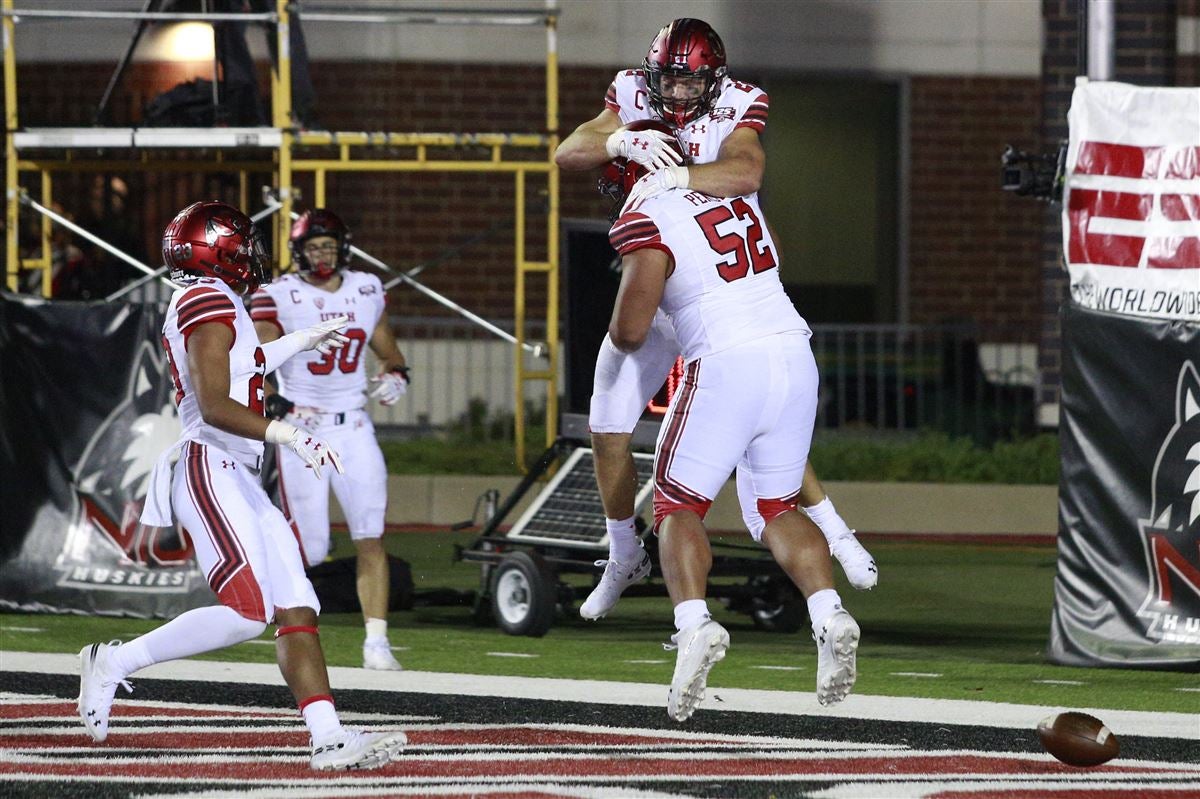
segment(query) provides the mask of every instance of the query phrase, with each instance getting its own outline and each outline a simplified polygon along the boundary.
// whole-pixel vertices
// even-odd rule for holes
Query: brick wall
[[[986,328],[1006,327],[1032,330],[1039,316],[1038,231],[1041,225],[1038,203],[1000,191],[1000,156],[1007,143],[1032,152],[1039,148],[1040,87],[1037,79],[916,77],[911,80],[910,309],[913,323],[971,320]]]

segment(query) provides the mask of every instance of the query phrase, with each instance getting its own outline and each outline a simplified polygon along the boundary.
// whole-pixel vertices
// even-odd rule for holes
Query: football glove
[[[409,377],[409,369],[405,367],[397,367],[392,370],[379,375],[369,381],[375,386],[370,393],[371,397],[378,399],[381,404],[385,406],[393,405],[406,394]]]
[[[623,157],[642,165],[651,171],[682,163],[682,158],[672,145],[674,140],[668,135],[654,129],[633,131],[619,128],[606,139],[606,151],[611,158]]]
[[[657,171],[649,173],[637,181],[629,193],[624,208],[631,209],[644,202],[667,191],[678,188],[685,189],[689,188],[689,169],[685,166],[669,166]]]
[[[315,476],[320,477],[322,465],[329,462],[340,475],[345,473],[339,454],[324,441],[313,434],[285,422],[276,420],[269,423],[264,439],[268,443],[279,444],[287,447],[297,454],[314,472]]]

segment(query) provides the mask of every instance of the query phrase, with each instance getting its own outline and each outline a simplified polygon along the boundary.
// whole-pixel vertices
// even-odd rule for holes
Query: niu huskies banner
[[[1063,311],[1063,355],[1060,429],[1061,463],[1057,576],[1048,655],[1055,662],[1074,665],[1200,669],[1200,325],[1142,319],[1081,308],[1069,303]]]
[[[1200,321],[1200,88],[1145,88],[1116,83],[1090,83],[1080,78],[1074,91],[1068,117],[1070,130],[1063,215],[1063,235],[1072,299],[1082,307],[1151,318]]]
[[[203,575],[197,570],[189,541],[178,529],[147,528],[137,521],[148,486],[148,474],[159,454],[177,439],[181,428],[171,399],[173,387],[160,339],[162,312],[152,306],[100,303],[49,302],[3,295],[0,299],[0,493],[4,516],[0,541],[0,608],[166,617],[214,601]]]

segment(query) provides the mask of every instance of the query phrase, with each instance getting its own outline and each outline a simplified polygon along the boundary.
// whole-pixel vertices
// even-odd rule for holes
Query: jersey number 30
[[[733,262],[726,261],[715,264],[718,273],[723,280],[730,282],[746,277],[751,268],[757,274],[775,267],[777,263],[770,246],[762,246],[763,227],[752,207],[744,199],[736,198],[730,203],[730,207],[720,205],[704,212],[695,217],[712,249],[720,255],[733,256]],[[749,222],[744,234],[734,231],[723,235],[717,232],[717,225],[735,219]]]
[[[319,375],[330,374],[336,366],[342,373],[352,373],[356,371],[367,337],[364,330],[357,328],[350,328],[342,332],[349,340],[342,348],[333,350],[323,356],[321,360],[308,363],[308,369],[312,374]]]

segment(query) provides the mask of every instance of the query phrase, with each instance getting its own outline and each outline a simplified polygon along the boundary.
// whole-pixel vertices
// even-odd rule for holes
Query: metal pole
[[[102,125],[105,119],[108,104],[114,91],[118,85],[131,58],[149,22],[147,19],[139,19],[133,37],[124,54],[114,71],[103,94],[93,119],[93,125],[98,126]],[[155,0],[145,0],[141,12],[146,14],[155,3]]]
[[[13,137],[18,127],[16,69],[14,45],[14,25],[12,17],[8,15],[13,9],[12,0],[0,0],[0,7],[5,13],[2,23],[2,38],[4,85],[5,91],[4,106],[5,164],[5,220],[6,284],[10,291],[17,291],[20,270],[18,241],[19,233],[19,186],[16,151]]]
[[[154,269],[132,257],[95,235],[66,218],[39,203],[26,195],[22,194],[20,200],[23,203],[87,240],[138,269],[148,275],[157,276]],[[167,280],[163,281],[174,286],[175,284]]]
[[[1116,5],[1115,0],[1088,0],[1086,15],[1086,62],[1080,74],[1086,74],[1090,80],[1101,81],[1108,81],[1113,79],[1115,71],[1116,29],[1115,21]]]

